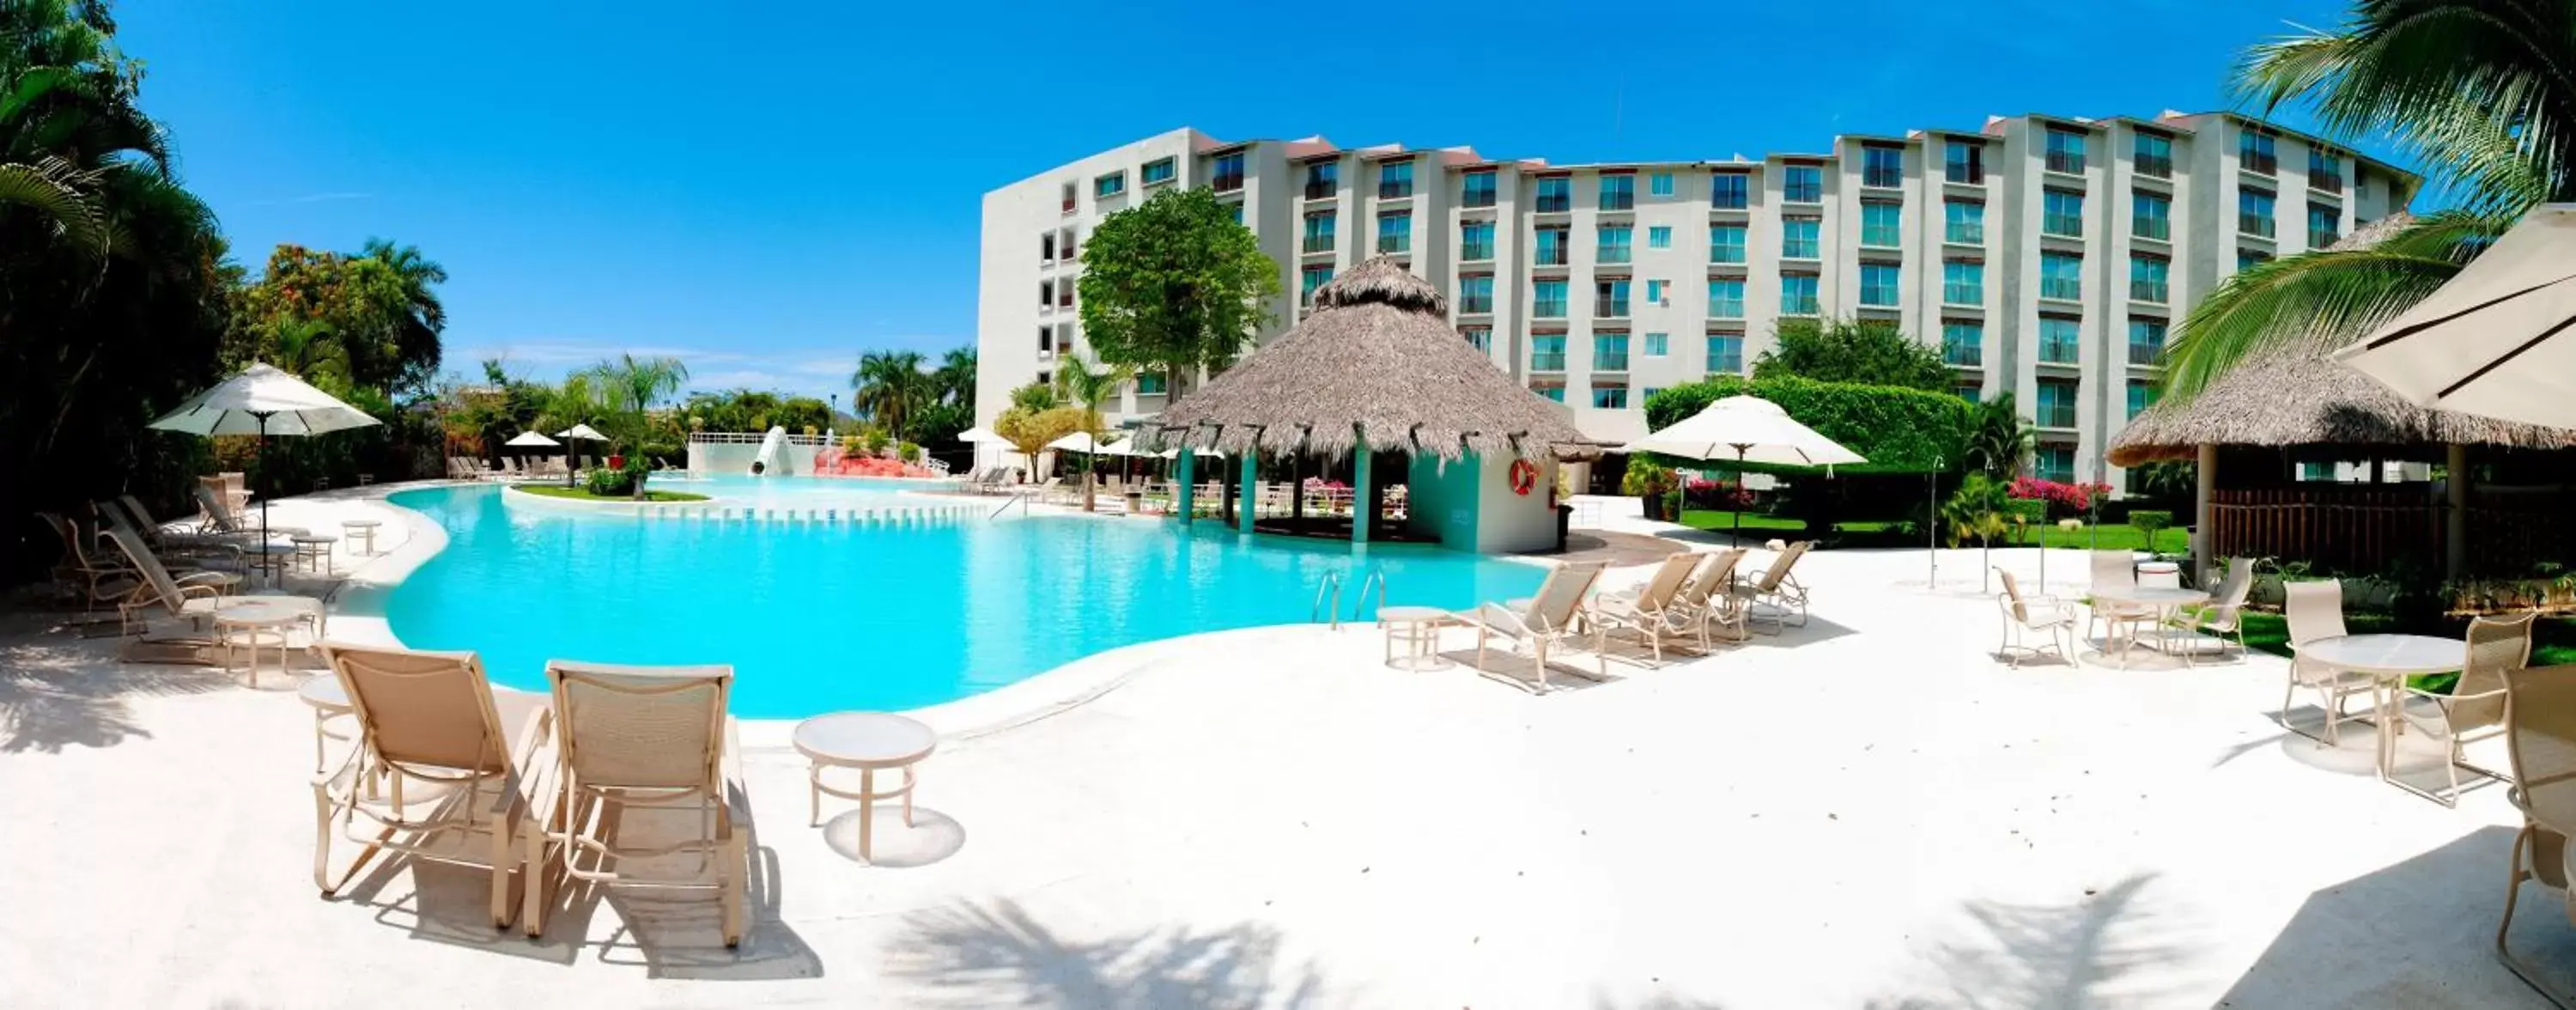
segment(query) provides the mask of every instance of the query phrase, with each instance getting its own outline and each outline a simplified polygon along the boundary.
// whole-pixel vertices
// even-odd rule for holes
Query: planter
[[[1662,494],[1650,494],[1640,496],[1642,518],[1651,521],[1672,521],[1676,518],[1666,514],[1666,496]]]

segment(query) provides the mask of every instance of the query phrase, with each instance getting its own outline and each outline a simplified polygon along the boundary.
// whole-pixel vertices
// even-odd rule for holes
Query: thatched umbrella
[[[1314,312],[1300,324],[1163,411],[1136,432],[1136,444],[1150,450],[1185,446],[1234,453],[1309,452],[1332,458],[1375,451],[1399,451],[1454,461],[1469,454],[1542,460],[1563,446],[1570,452],[1595,452],[1564,407],[1523,387],[1458,335],[1442,292],[1389,257],[1366,260],[1313,292]]]

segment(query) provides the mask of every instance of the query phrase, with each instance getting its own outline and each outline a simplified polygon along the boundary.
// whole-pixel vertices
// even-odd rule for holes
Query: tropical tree
[[[978,358],[974,347],[951,348],[943,354],[941,361],[932,374],[935,397],[944,402],[971,405],[975,394]]]
[[[401,295],[396,340],[406,365],[416,369],[424,367],[434,372],[437,364],[439,342],[446,322],[443,304],[433,285],[445,283],[450,278],[444,267],[424,256],[417,247],[371,237],[363,244],[360,255],[383,264],[395,278]],[[406,376],[405,386],[425,381],[425,376]]]
[[[1010,396],[1011,406],[1032,412],[1040,412],[1063,405],[1054,386],[1046,383],[1031,383],[1013,389]]]
[[[1060,398],[1080,412],[1081,422],[1080,430],[1091,434],[1096,440],[1108,430],[1102,407],[1117,400],[1124,386],[1134,375],[1134,369],[1123,365],[1097,365],[1078,356],[1069,356],[1055,375],[1056,390]],[[1092,462],[1087,453],[1083,474],[1084,511],[1093,511],[1095,489]]]
[[[2008,482],[2018,475],[2036,444],[2036,429],[2029,420],[2018,413],[2013,394],[2006,392],[1992,399],[1978,402],[1971,408],[1964,462],[1972,473],[1983,475],[1993,482]]]
[[[2576,30],[2576,4],[2566,0],[2359,0],[2344,24],[2254,46],[2237,69],[2239,94],[2268,111],[2292,104],[2306,108],[2326,132],[2348,139],[2382,135],[2415,156],[2462,208],[2412,221],[2367,247],[2304,252],[2234,274],[2187,316],[2167,352],[2164,382],[2168,395],[2193,396],[2244,357],[2288,339],[2354,339],[2397,316],[2447,280],[2528,210],[2542,203],[2576,200],[2576,77],[2567,67]]]
[[[1189,375],[1227,367],[1271,319],[1267,305],[1281,293],[1280,266],[1261,251],[1252,232],[1235,219],[1235,210],[1204,189],[1172,189],[1103,220],[1080,254],[1084,269],[1078,281],[1083,336],[1104,361],[1164,375],[1176,394]]]
[[[1083,429],[1084,419],[1081,409],[1072,407],[1058,407],[1036,410],[1016,406],[1002,412],[995,421],[992,429],[1031,462],[1031,476],[1034,477],[1035,461],[1051,442]]]
[[[1947,393],[1956,379],[1936,349],[1908,337],[1894,324],[1875,321],[1784,319],[1777,324],[1775,346],[1756,357],[1751,373],[1756,379],[1790,375],[1820,381],[1895,386]]]
[[[585,376],[594,387],[596,399],[615,421],[609,432],[613,444],[629,454],[641,456],[642,444],[652,435],[652,407],[677,393],[689,375],[685,364],[675,357],[659,356],[638,357],[628,351],[616,359],[603,360],[586,371]],[[628,467],[633,498],[644,499],[646,466],[637,464]]]
[[[918,351],[871,351],[864,354],[851,378],[854,409],[881,425],[898,439],[905,439],[913,413],[935,397],[932,378],[923,370],[924,358]]]

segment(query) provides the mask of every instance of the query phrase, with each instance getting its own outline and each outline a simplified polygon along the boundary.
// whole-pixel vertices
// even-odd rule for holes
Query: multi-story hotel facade
[[[1284,292],[1264,341],[1302,318],[1308,294],[1338,272],[1374,255],[1392,255],[1449,293],[1458,332],[1530,389],[1566,402],[1587,435],[1618,442],[1645,433],[1644,401],[1654,390],[1749,368],[1784,318],[1883,320],[1942,351],[1963,397],[2010,395],[2039,428],[2033,471],[2050,479],[2125,482],[2101,460],[2105,441],[2150,400],[2161,346],[2178,320],[2226,276],[2253,262],[2315,249],[2408,204],[2417,178],[2324,141],[2226,112],[2150,118],[1991,117],[1980,130],[1839,136],[1828,150],[1741,160],[1566,165],[1487,158],[1470,149],[1341,148],[1324,139],[1225,142],[1185,128],[1082,159],[986,194],[983,206],[977,419],[989,425],[1017,386],[1050,378],[1082,344],[1075,293],[1082,243],[1099,221],[1168,187],[1209,187],[1231,204],[1281,270]],[[1166,396],[1151,379],[1124,392],[1115,421],[1143,418],[1163,408]]]

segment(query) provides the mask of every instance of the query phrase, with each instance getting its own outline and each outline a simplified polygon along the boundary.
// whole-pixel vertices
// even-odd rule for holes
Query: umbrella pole
[[[1738,500],[1731,501],[1734,518],[1731,536],[1737,546],[1741,546],[1741,513],[1746,504],[1743,500],[1744,482],[1744,474],[1743,467],[1748,446],[1738,445],[1737,492],[1732,497]]]
[[[273,556],[269,549],[269,502],[274,493],[262,493],[261,498],[261,565],[263,573],[271,579],[271,586],[275,585],[276,576],[273,564]],[[255,458],[261,477],[260,483],[266,486],[265,425],[270,415],[265,413],[254,413],[258,428],[258,437],[255,449]]]

